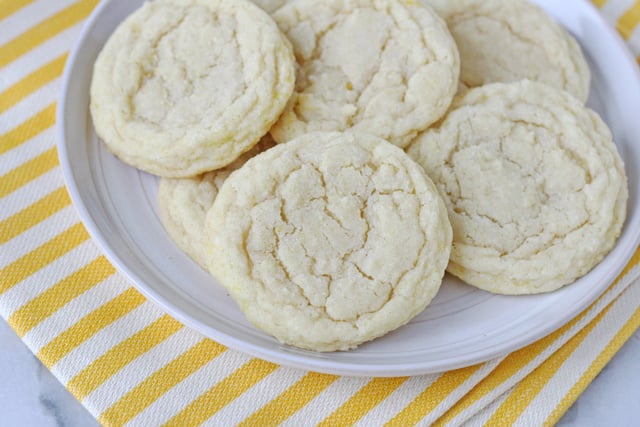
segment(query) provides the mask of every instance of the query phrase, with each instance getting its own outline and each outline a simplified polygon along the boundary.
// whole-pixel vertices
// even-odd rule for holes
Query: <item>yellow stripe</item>
[[[619,18],[617,28],[624,38],[628,40],[636,26],[640,23],[640,0],[638,0]]]
[[[4,134],[0,135],[0,155],[18,146],[41,133],[55,124],[56,114],[56,105],[54,102],[42,110],[13,129]]]
[[[57,78],[62,74],[68,55],[69,54],[65,53],[31,73],[27,76],[0,94],[0,113],[4,112],[41,87]]]
[[[640,326],[640,308],[638,308],[622,328],[618,331],[614,337],[575,384],[558,405],[546,421],[545,425],[551,426],[556,424],[561,417],[575,401],[578,397],[601,371],[604,367],[613,357],[635,332]],[[639,286],[636,282],[630,286]]]
[[[11,15],[20,9],[33,2],[33,0],[0,0],[0,20],[4,19]]]
[[[0,199],[22,187],[34,179],[40,176],[59,165],[56,148],[54,147],[24,163],[20,166],[1,177],[0,178]]]
[[[38,352],[37,357],[48,366],[52,366],[85,341],[110,324],[140,306],[146,299],[132,287],[128,289],[113,299],[98,308],[87,315],[53,339]]]
[[[252,359],[199,397],[181,410],[181,411],[166,423],[165,426],[172,426],[179,427],[189,425],[200,425],[229,403],[235,399],[268,375],[277,369],[277,365],[272,364],[258,359]]]
[[[85,368],[67,383],[67,387],[79,400],[83,399],[126,365],[175,333],[184,326],[167,315],[163,316],[125,340],[115,345]]]
[[[598,8],[602,8],[602,6],[608,1],[606,0],[592,0],[592,1]]]
[[[32,329],[45,319],[60,309],[69,302],[115,273],[114,269],[104,257],[100,256],[76,272],[67,277],[42,293],[20,308],[9,317],[8,322],[21,337]]]
[[[79,245],[89,239],[87,232],[81,224],[75,224],[46,243],[27,254],[0,270],[0,277],[2,277],[0,284],[0,295],[26,278]]]
[[[443,374],[429,386],[407,406],[386,424],[386,426],[406,426],[415,425],[421,421],[425,416],[439,405],[453,392],[457,389],[479,370],[482,365],[478,365],[447,372]]]
[[[97,0],[81,0],[50,17],[4,45],[0,47],[0,68],[5,66],[18,58],[42,43],[84,19],[88,16],[98,2]]]
[[[200,368],[224,352],[226,348],[210,340],[205,339],[163,367],[134,388],[116,403],[98,417],[100,423],[106,425],[123,425],[141,412],[174,386]],[[237,383],[242,383],[247,378],[237,378]],[[224,396],[216,396],[216,401],[224,400]],[[251,376],[250,370],[246,375]]]
[[[488,376],[460,400],[446,413],[438,420],[435,425],[445,426],[454,418],[464,410],[485,396],[510,378],[514,375],[529,363],[557,339],[561,334],[565,332],[568,326],[553,334],[544,338],[533,344],[511,354],[494,369],[489,376]]]
[[[552,378],[576,349],[591,332],[609,310],[611,305],[599,313],[588,325],[583,328],[572,338],[550,357],[517,385],[507,398],[494,413],[490,419],[486,422],[485,426],[493,426],[500,427],[504,425],[512,425],[520,416],[542,389]]]
[[[449,422],[465,409],[485,396],[510,378],[523,368],[557,339],[562,333],[555,333],[543,339],[510,355],[485,379],[459,401],[442,417],[437,421],[436,425],[445,425]],[[562,332],[567,330],[563,327]]]
[[[626,265],[621,273],[618,277],[614,282],[614,285],[623,277],[625,276],[634,268],[639,264],[640,264],[640,247],[636,249],[636,250],[629,261]]]
[[[246,427],[264,425],[276,425],[281,423],[306,405],[319,394],[338,379],[338,376],[328,375],[309,372],[302,378],[284,392],[254,413],[238,425]]]
[[[568,323],[553,333],[544,338],[522,349],[512,353],[505,359],[493,370],[491,374],[460,400],[442,417],[437,421],[436,425],[445,425],[454,418],[461,412],[486,395],[514,375],[523,368],[548,347],[552,344],[584,317],[587,312],[598,302],[593,303],[578,316]],[[625,268],[623,272],[610,287],[612,287],[632,268],[640,262],[640,250],[636,250],[631,260]]]
[[[49,194],[30,206],[6,219],[0,223],[0,244],[3,244],[48,218],[65,207],[70,205],[70,200],[64,186]]]
[[[328,417],[318,425],[324,427],[329,427],[337,425],[353,425],[406,381],[407,377],[399,378],[377,378],[372,380],[344,403]]]

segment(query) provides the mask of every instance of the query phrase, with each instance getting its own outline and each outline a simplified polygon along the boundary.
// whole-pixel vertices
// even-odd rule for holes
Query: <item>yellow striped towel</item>
[[[277,366],[228,349],[184,327],[142,297],[102,256],[80,223],[64,187],[54,142],[55,109],[64,63],[84,21],[98,0],[0,0],[0,312],[24,341],[72,393],[105,425],[256,425],[401,425],[510,425],[553,425],[640,324],[640,252],[636,253],[622,275],[591,307],[555,333],[521,350],[480,365],[439,374],[400,378],[353,378],[319,374]],[[634,52],[640,53],[640,1],[616,0],[593,0],[606,18],[617,26]]]

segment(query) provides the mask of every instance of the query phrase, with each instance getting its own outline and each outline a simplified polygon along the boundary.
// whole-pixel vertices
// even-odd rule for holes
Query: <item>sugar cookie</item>
[[[538,81],[568,91],[583,102],[587,101],[590,85],[590,70],[579,45],[569,33],[556,23],[541,9],[525,0],[424,0],[430,5],[445,19],[460,51],[461,65],[461,82],[467,89],[494,82],[512,82],[524,79]]]
[[[201,266],[207,270],[207,259],[203,244],[205,215],[212,205],[222,184],[232,172],[241,167],[247,160],[264,151],[274,146],[275,142],[267,135],[255,146],[227,167],[213,171],[191,178],[162,178],[159,185],[158,200],[160,217],[163,225],[169,236],[181,249]]]
[[[292,42],[298,65],[295,91],[284,113],[271,131],[277,142],[285,142],[308,131],[356,131],[370,133],[385,139],[401,147],[406,146],[415,136],[444,114],[457,90],[459,71],[459,59],[456,46],[444,22],[430,9],[415,3],[403,2],[399,0],[331,0],[327,1],[299,0],[287,4],[272,15],[274,19]]]
[[[408,153],[425,168],[445,199],[454,233],[453,246],[448,271],[470,284],[489,291],[506,294],[527,294],[551,291],[572,282],[592,269],[611,249],[620,233],[626,214],[627,189],[625,171],[609,130],[600,117],[569,94],[546,85],[525,80],[509,84],[496,83],[473,89],[454,102],[450,112],[444,120],[421,135],[409,148]]]
[[[384,334],[404,324],[425,308],[439,288],[449,256],[451,231],[444,204],[435,187],[421,168],[400,149],[372,135],[334,132],[306,134],[254,157],[225,181],[206,219],[207,239],[210,271],[228,290],[252,323],[287,344],[319,351],[346,350]]]
[[[258,142],[277,118],[292,93],[295,78],[294,61],[290,44],[265,12],[247,0],[156,0],[146,3],[123,22],[110,37],[96,60],[91,87],[91,111],[96,131],[113,153],[132,166],[157,175],[168,177],[189,177],[228,165]]]

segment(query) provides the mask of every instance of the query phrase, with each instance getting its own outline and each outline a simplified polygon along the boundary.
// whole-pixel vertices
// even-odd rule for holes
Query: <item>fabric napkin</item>
[[[333,376],[282,367],[233,351],[188,329],[149,302],[114,269],[90,239],[71,204],[64,185],[55,146],[55,109],[65,62],[86,18],[97,4],[97,0],[0,0],[0,313],[35,354],[103,425],[279,425],[428,425],[548,425],[556,422],[640,324],[640,252],[636,253],[624,272],[595,303],[564,327],[528,347],[483,364],[440,374],[400,378],[361,378]],[[612,25],[616,25],[635,53],[640,53],[640,3],[623,0],[593,0]]]

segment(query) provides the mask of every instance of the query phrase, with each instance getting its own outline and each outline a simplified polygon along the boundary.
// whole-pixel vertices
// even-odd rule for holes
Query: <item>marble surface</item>
[[[0,427],[18,426],[25,427],[91,427],[99,425],[88,411],[76,400],[35,357],[20,340],[6,322],[0,318],[0,413]],[[605,426],[628,427],[637,426],[640,419],[640,330],[629,341],[607,366],[557,425],[563,427],[596,427]]]
[[[22,342],[6,322],[0,317],[0,414],[0,426],[43,427],[91,427],[99,425],[93,417],[38,360]]]

